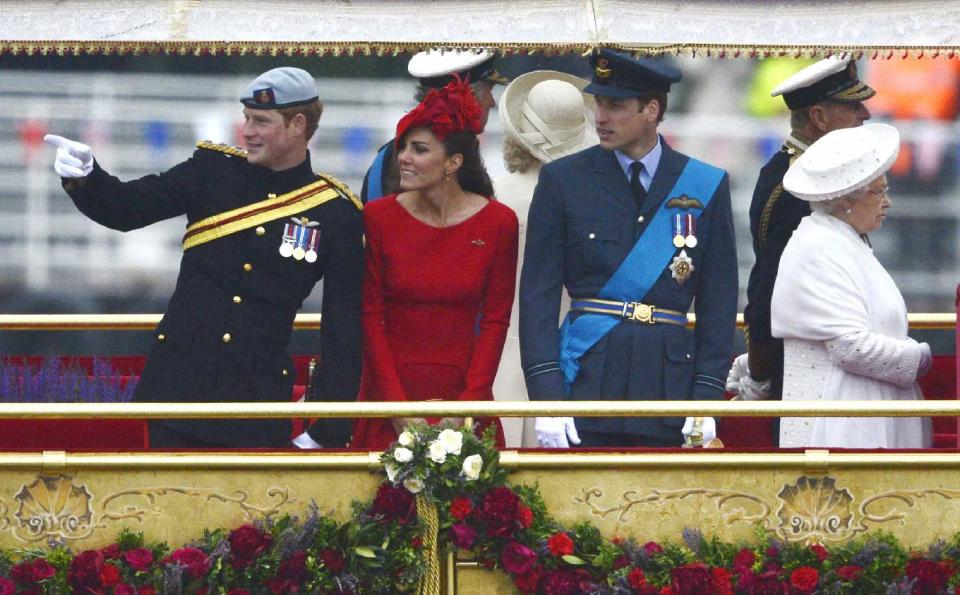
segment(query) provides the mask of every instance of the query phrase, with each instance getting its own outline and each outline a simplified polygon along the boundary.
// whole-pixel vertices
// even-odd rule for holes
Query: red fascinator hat
[[[395,144],[399,142],[406,132],[412,128],[422,126],[428,126],[439,140],[443,141],[450,133],[469,131],[479,134],[483,129],[482,109],[474,96],[469,84],[457,75],[453,75],[455,79],[441,89],[431,90],[420,104],[399,120],[396,130]]]

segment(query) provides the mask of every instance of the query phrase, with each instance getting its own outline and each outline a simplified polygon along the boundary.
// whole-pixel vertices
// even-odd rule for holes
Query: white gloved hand
[[[917,378],[921,378],[927,375],[930,371],[932,367],[932,354],[931,349],[928,343],[924,342],[919,344],[922,349],[921,359],[918,367]]]
[[[726,380],[725,387],[726,391],[735,395],[739,394],[740,384],[740,379],[745,376],[749,376],[748,354],[744,353],[736,357],[733,362],[730,369]]]
[[[535,423],[535,430],[537,435],[538,445],[545,448],[569,448],[570,443],[577,445],[581,442],[576,429],[573,417],[537,417]]]
[[[67,139],[58,135],[46,134],[43,140],[53,146],[57,147],[57,151],[54,166],[55,171],[61,178],[79,178],[87,176],[92,172],[94,161],[91,149],[88,145]]]
[[[318,443],[310,436],[308,432],[304,432],[292,440],[293,445],[300,449],[323,449],[322,445]]]
[[[701,417],[702,422],[701,425],[702,439],[699,445],[703,445],[707,444],[716,438],[716,423],[714,417]],[[687,417],[681,431],[684,438],[684,444],[688,443],[688,437],[692,434],[694,429],[695,417]]]

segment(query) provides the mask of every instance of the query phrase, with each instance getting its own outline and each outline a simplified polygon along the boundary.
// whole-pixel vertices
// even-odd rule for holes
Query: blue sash
[[[661,207],[625,259],[597,295],[598,298],[628,302],[641,301],[656,282],[674,254],[675,248],[671,242],[672,221],[673,215],[678,209]],[[567,390],[575,380],[579,371],[579,358],[622,321],[621,317],[583,312],[571,323],[569,312],[560,330],[559,365],[564,376]],[[698,218],[711,200],[724,175],[724,170],[690,158],[664,202],[683,195],[700,200],[704,208],[693,215]]]
[[[387,152],[391,144],[387,142],[378,152],[368,172],[367,187],[367,198],[368,202],[383,196],[383,191],[382,176],[385,158]]]

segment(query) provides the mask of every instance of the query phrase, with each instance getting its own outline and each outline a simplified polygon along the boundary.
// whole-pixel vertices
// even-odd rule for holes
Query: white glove
[[[92,172],[94,160],[89,146],[57,135],[47,134],[43,140],[53,146],[57,147],[57,151],[54,166],[55,171],[61,178],[79,178],[87,176]]]
[[[744,353],[736,357],[727,376],[725,387],[726,391],[736,396],[730,400],[742,400],[747,401],[768,400],[771,396],[771,380],[757,381],[752,378],[750,374],[748,359],[748,354]]]
[[[537,417],[535,423],[535,429],[539,446],[547,448],[569,448],[570,443],[577,445],[581,442],[576,429],[573,417]]]
[[[321,449],[324,447],[315,441],[307,432],[304,432],[292,440],[293,445],[300,449]]]
[[[707,444],[716,438],[716,423],[714,417],[701,417],[701,426],[702,438],[696,446],[701,446]],[[689,439],[694,430],[695,417],[687,417],[681,431],[684,438],[684,444],[689,443]]]
[[[919,364],[916,378],[921,378],[927,375],[930,371],[932,367],[932,356],[931,349],[928,343],[924,342],[919,344],[922,349],[921,359]]]

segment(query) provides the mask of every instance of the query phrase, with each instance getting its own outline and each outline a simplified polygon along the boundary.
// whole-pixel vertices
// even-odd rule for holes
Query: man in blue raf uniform
[[[295,314],[318,280],[324,279],[323,322],[318,393],[324,400],[355,400],[360,374],[360,290],[363,266],[362,221],[359,202],[334,178],[313,173],[307,145],[323,112],[312,75],[296,68],[278,68],[260,75],[241,96],[244,118],[243,137],[248,151],[201,141],[192,157],[162,173],[123,183],[100,167],[85,144],[50,135],[45,140],[58,147],[55,168],[78,209],[91,219],[110,228],[127,231],[185,214],[188,222],[177,286],[155,336],[134,397],[137,402],[170,402],[290,401],[295,373],[287,350]],[[158,420],[148,424],[152,447],[278,447],[290,444],[289,420]],[[329,446],[345,445],[350,427],[335,421],[313,427],[315,440]]]
[[[855,62],[848,57],[831,57],[819,61],[792,75],[771,92],[772,97],[782,95],[791,115],[791,132],[781,148],[761,169],[754,191],[749,213],[754,252],[756,260],[750,274],[747,290],[748,302],[744,312],[748,353],[737,357],[730,371],[727,388],[742,400],[781,399],[783,368],[783,341],[772,337],[770,330],[770,304],[781,256],[787,243],[803,217],[810,214],[809,203],[793,196],[783,188],[782,179],[789,167],[812,143],[833,130],[860,126],[871,116],[863,102],[876,94],[875,90],[859,80]]]
[[[520,289],[520,337],[522,361],[530,398],[541,400],[721,400],[733,345],[738,285],[735,247],[727,173],[672,150],[656,131],[666,109],[668,90],[682,77],[676,69],[655,61],[638,59],[604,49],[592,57],[593,81],[584,91],[596,95],[596,128],[601,144],[544,166],[531,203]],[[583,446],[679,446],[681,441],[682,418],[576,418],[538,418],[538,439],[542,446],[564,447],[579,434]],[[555,326],[564,285],[571,296],[571,312],[560,329]],[[693,301],[697,318],[696,331],[686,329],[687,313]],[[703,431],[705,443],[715,434],[712,418],[706,418]]]

